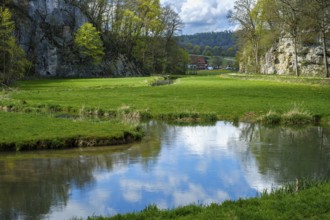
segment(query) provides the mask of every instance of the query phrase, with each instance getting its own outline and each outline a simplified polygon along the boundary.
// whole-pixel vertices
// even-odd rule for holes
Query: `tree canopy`
[[[236,0],[234,10],[229,13],[229,18],[234,22],[240,25],[240,29],[238,32],[240,49],[239,50],[239,61],[245,64],[247,72],[259,72],[260,68],[260,58],[280,38],[288,38],[292,41],[294,50],[293,53],[293,65],[295,74],[298,76],[300,75],[298,59],[298,45],[302,45],[308,43],[322,43],[324,70],[324,75],[329,77],[329,68],[327,60],[328,56],[327,50],[330,28],[330,4],[328,0],[240,0]]]
[[[192,35],[183,35],[178,37],[180,45],[183,47],[191,54],[201,55],[206,53],[210,55],[219,56],[231,56],[231,57],[235,56],[237,50],[236,43],[236,36],[234,32],[228,31],[218,32],[199,33]]]
[[[104,55],[105,54],[103,50],[103,42],[101,41],[100,34],[96,29],[91,23],[84,23],[77,31],[76,36],[75,34],[74,42],[78,51],[79,55],[83,62],[90,62],[94,64],[98,64],[101,62]]]
[[[123,54],[138,65],[145,73],[170,73],[179,70],[172,68],[181,60],[187,63],[186,56],[177,44],[175,37],[179,32],[183,26],[183,24],[178,14],[170,6],[161,6],[160,0],[112,0],[108,1],[100,0],[93,1],[89,0],[83,0],[79,1],[72,1],[87,14],[88,14],[93,24],[101,33],[107,57],[114,57],[119,54]],[[177,66],[181,66],[180,72],[185,72],[185,68],[182,64]],[[182,55],[180,58],[177,57],[178,53]]]
[[[26,58],[24,51],[20,48],[16,42],[16,39],[13,35],[15,28],[14,22],[12,20],[12,14],[8,9],[0,7],[0,83],[8,85],[15,80],[20,78],[24,76],[26,69],[30,64]]]
[[[105,74],[110,75],[119,68],[117,64],[124,60],[124,63],[130,63],[129,68],[134,68],[133,72],[143,73],[144,75],[162,73],[185,73],[186,67],[182,64],[188,62],[187,54],[177,43],[176,37],[180,32],[183,26],[180,16],[169,6],[165,6],[161,5],[159,0],[66,0],[64,5],[69,7],[73,6],[81,11],[88,23],[79,28],[73,38],[67,38],[66,46],[54,46],[61,49],[59,59],[66,65],[97,64],[101,64],[102,71],[106,72]],[[76,24],[65,24],[71,26],[70,35],[72,30],[76,30]],[[15,5],[10,3],[5,6],[19,10]],[[54,27],[53,32],[60,32],[61,27]],[[49,44],[58,43],[59,41],[50,40]],[[39,42],[31,41],[31,44]],[[21,9],[17,14],[22,13]],[[180,65],[180,70],[176,67]]]

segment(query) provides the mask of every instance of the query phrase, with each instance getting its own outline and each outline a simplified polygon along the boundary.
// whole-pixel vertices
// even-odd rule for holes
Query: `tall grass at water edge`
[[[301,107],[298,107],[297,105],[293,105],[295,106],[288,111],[282,114],[271,110],[266,114],[260,117],[259,120],[261,122],[268,125],[278,125],[280,124],[288,126],[294,126],[314,124],[318,124],[320,119],[320,117],[316,115],[313,116],[312,114],[305,110]]]

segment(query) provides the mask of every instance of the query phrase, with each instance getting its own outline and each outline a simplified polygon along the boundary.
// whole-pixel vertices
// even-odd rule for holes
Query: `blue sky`
[[[181,18],[185,24],[185,28],[183,29],[182,34],[191,34],[203,32],[231,30],[235,27],[229,23],[226,17],[229,10],[233,8],[235,0],[171,0],[160,0],[163,5],[171,5],[179,14]]]

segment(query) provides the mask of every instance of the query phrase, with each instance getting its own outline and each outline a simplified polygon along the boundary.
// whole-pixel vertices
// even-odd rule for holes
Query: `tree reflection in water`
[[[132,145],[120,147],[115,150],[102,148],[92,150],[91,152],[81,149],[82,151],[76,150],[61,152],[48,152],[42,153],[37,156],[32,153],[27,153],[24,159],[15,159],[14,154],[4,154],[2,158],[9,155],[8,159],[0,160],[0,219],[18,219],[21,217],[32,220],[43,219],[51,211],[51,207],[56,207],[56,209],[60,209],[66,206],[72,188],[84,189],[91,188],[95,182],[94,175],[95,170],[106,170],[110,172],[119,166],[128,166],[129,164],[140,163],[148,170],[151,164],[157,163],[157,155],[160,151],[160,147],[159,138],[152,137],[155,135],[159,136],[160,129],[152,129],[148,136],[153,142],[146,142],[143,148],[132,146]],[[43,158],[46,157],[52,157],[51,153],[57,154],[54,158]],[[20,158],[25,154],[20,154],[16,157]],[[93,155],[93,159],[89,158]]]
[[[300,128],[278,127],[267,127],[257,124],[244,124],[241,134],[241,138],[247,141],[250,149],[257,161],[259,170],[261,174],[266,175],[274,179],[276,182],[281,184],[289,181],[293,181],[297,178],[320,178],[322,179],[330,177],[330,131],[329,127],[310,127]]]

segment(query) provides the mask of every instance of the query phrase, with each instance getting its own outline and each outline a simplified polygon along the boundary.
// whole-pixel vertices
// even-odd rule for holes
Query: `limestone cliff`
[[[13,0],[10,7],[13,8],[15,22],[17,27],[16,35],[20,44],[27,53],[29,59],[33,62],[36,74],[43,76],[76,77],[107,76],[128,76],[141,75],[141,73],[135,65],[122,55],[111,57],[111,51],[107,53],[107,60],[100,65],[96,66],[90,66],[78,63],[74,55],[73,40],[75,31],[84,23],[89,21],[87,16],[78,8],[66,0]]]
[[[289,74],[294,72],[294,49],[292,40],[289,38],[281,38],[265,55],[261,60],[261,72],[268,74]],[[323,55],[323,49],[320,42],[320,44],[312,44],[306,45],[300,44],[297,49],[298,49],[298,63],[300,74],[303,76],[324,76]],[[328,50],[328,60],[330,64],[330,50]]]

